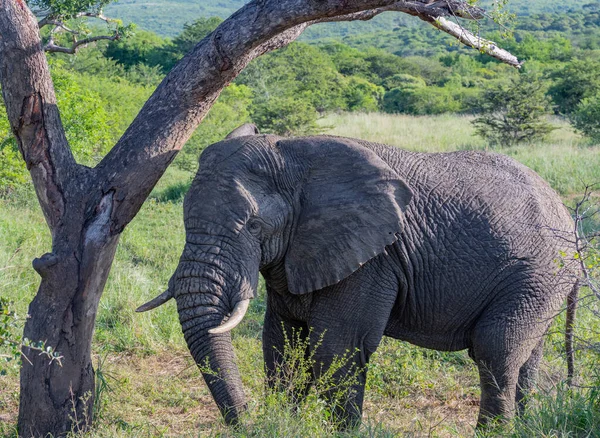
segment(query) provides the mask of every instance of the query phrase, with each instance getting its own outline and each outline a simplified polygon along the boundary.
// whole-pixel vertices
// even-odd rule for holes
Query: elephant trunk
[[[243,318],[249,299],[253,294],[252,282],[239,273],[240,269],[221,269],[221,264],[214,256],[199,254],[198,247],[189,248],[185,251],[169,286],[176,300],[182,329],[190,352],[201,371],[209,389],[226,422],[230,424],[236,423],[241,412],[245,411],[246,405],[240,376],[236,363],[229,330]]]
[[[246,409],[245,397],[243,392],[241,378],[235,360],[230,333],[209,334],[207,330],[201,330],[191,327],[183,332],[193,358],[198,365],[209,389],[227,424],[235,424],[238,420],[239,415]]]

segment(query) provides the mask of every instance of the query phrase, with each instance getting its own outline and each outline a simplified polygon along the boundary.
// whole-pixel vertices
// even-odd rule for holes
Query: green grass
[[[134,312],[137,306],[163,291],[177,263],[184,241],[181,201],[190,181],[191,174],[170,168],[138,215],[123,234],[99,310],[93,348],[95,363],[103,382],[95,426],[90,437],[195,436],[252,437],[306,436],[330,436],[334,435],[327,408],[313,396],[297,415],[278,395],[265,392],[261,342],[261,333],[265,308],[263,283],[242,325],[233,332],[233,340],[250,408],[242,427],[234,431],[225,427],[210,395],[185,346],[173,302],[142,315]],[[343,435],[383,437],[399,436],[472,436],[478,408],[479,387],[476,368],[465,352],[445,353],[422,349],[386,338],[372,359],[366,391],[364,423],[359,430]],[[531,402],[531,408],[522,419],[488,436],[599,437],[598,371],[600,367],[598,354],[584,346],[600,342],[600,320],[591,313],[598,310],[598,299],[583,299],[578,318],[578,384],[582,387],[571,391],[564,387],[566,368],[564,357],[564,314],[558,317],[547,343],[538,392]],[[10,298],[21,317],[36,291],[39,279],[31,267],[31,260],[50,250],[50,236],[32,191],[29,187],[0,200],[0,292]],[[462,149],[486,149],[483,141],[473,136],[469,118],[455,116],[415,117],[382,115],[339,114],[327,116],[322,122],[332,134],[358,137],[396,145],[413,150],[434,152]],[[600,181],[600,154],[597,146],[586,145],[562,123],[547,143],[514,148],[503,151],[534,168],[569,200],[582,191],[580,182]],[[18,369],[9,365],[6,375],[0,377],[0,436],[12,436],[18,404]]]

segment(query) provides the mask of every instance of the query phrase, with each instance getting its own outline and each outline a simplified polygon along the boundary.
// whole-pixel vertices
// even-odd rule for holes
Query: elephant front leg
[[[331,410],[333,421],[337,423],[341,429],[350,429],[360,425],[366,380],[367,366],[371,352],[365,353],[360,346],[353,350],[347,350],[336,353],[332,351],[319,351],[320,347],[318,345],[313,356],[314,362],[313,367],[315,378],[315,389],[320,397],[326,400]],[[320,341],[315,341],[316,346]],[[323,340],[325,343],[326,336]]]
[[[381,340],[397,295],[397,285],[390,283],[390,287],[385,287],[378,281],[382,275],[374,275],[369,266],[365,266],[362,270],[345,280],[316,294],[313,299],[309,323],[311,354],[314,361],[315,387],[330,404],[335,419],[340,422],[341,428],[350,428],[360,424],[368,364],[370,357],[376,350]]]
[[[309,331],[306,323],[301,322],[282,317],[273,310],[273,304],[268,302],[263,331],[263,352],[268,385],[272,390],[285,393],[290,401],[296,406],[305,398],[310,388],[313,378],[312,369],[309,365],[308,335]]]

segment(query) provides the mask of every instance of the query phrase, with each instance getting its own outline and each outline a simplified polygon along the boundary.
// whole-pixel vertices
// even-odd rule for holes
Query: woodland
[[[489,436],[600,436],[600,301],[595,283],[599,266],[596,236],[600,227],[596,192],[600,168],[600,0],[573,5],[555,1],[509,1],[505,8],[490,8],[492,2],[480,2],[496,13],[476,22],[462,21],[467,29],[497,43],[523,63],[517,68],[467,46],[415,16],[387,11],[371,20],[314,24],[295,41],[262,48],[265,54],[253,60],[240,55],[244,69],[236,64],[229,85],[197,95],[195,115],[186,122],[186,135],[162,144],[163,131],[141,135],[143,107],[158,103],[157,87],[183,67],[178,63],[246,1],[198,2],[165,2],[164,10],[137,0],[122,0],[104,7],[109,23],[85,17],[69,19],[67,26],[87,38],[119,34],[119,38],[99,39],[72,54],[53,51],[39,54],[47,61],[69,155],[49,146],[53,159],[65,164],[63,219],[52,219],[57,200],[39,195],[39,181],[47,176],[31,171],[37,158],[22,152],[9,100],[5,96],[0,107],[0,416],[0,435],[16,436],[16,428],[37,421],[18,411],[36,398],[24,401],[19,391],[19,368],[31,359],[19,355],[22,346],[39,368],[69,360],[67,342],[58,335],[52,339],[36,329],[23,332],[37,290],[78,289],[64,279],[89,262],[85,254],[91,251],[106,271],[95,286],[97,317],[85,331],[92,343],[87,365],[95,370],[95,378],[63,397],[61,410],[68,420],[47,427],[56,433],[110,436],[331,436],[337,433],[317,392],[307,399],[299,416],[290,402],[264,390],[260,336],[265,306],[264,283],[233,340],[251,402],[246,423],[235,431],[225,426],[186,348],[174,307],[165,306],[152,314],[136,315],[134,309],[165,287],[184,243],[182,200],[197,169],[200,152],[243,123],[255,123],[261,132],[289,136],[325,133],[363,138],[426,152],[480,149],[508,154],[535,170],[560,194],[567,206],[581,212],[579,233],[589,237],[581,254],[588,268],[575,325],[576,386],[568,387],[564,340],[565,314],[559,315],[549,335],[540,381],[530,411],[506,427],[489,432]],[[383,342],[371,366],[364,423],[346,436],[472,436],[478,395],[477,374],[466,352],[447,353],[425,350],[392,340]],[[484,116],[499,109],[517,114],[521,129],[534,135],[497,136]],[[90,248],[68,236],[86,232],[94,223],[107,234]],[[42,44],[70,45],[70,32],[50,33],[49,28],[41,28]],[[147,156],[150,145],[127,157],[123,152],[141,138],[162,153]],[[77,267],[66,261],[62,271],[53,271],[72,248],[78,248]],[[136,196],[113,189],[136,185]],[[122,177],[125,156],[134,170]],[[144,161],[148,156],[154,167],[144,175]],[[63,225],[80,215],[85,219],[77,225]],[[29,7],[55,3],[28,1]],[[97,175],[107,175],[107,183],[98,183]],[[98,222],[108,210],[109,223]],[[36,300],[38,308],[53,302]],[[58,112],[44,116],[51,122]],[[2,8],[14,1],[1,0]]]

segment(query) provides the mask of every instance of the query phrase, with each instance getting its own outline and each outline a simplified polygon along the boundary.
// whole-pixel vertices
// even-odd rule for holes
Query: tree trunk
[[[33,265],[42,278],[40,288],[29,308],[30,319],[25,324],[24,337],[33,340],[44,340],[61,355],[60,365],[56,362],[50,363],[49,358],[23,347],[25,357],[21,370],[21,393],[18,423],[19,434],[26,436],[44,436],[50,431],[55,437],[71,431],[85,431],[91,425],[94,397],[94,373],[91,356],[91,344],[98,304],[114,257],[119,235],[110,233],[109,223],[113,205],[113,192],[102,197],[95,208],[85,208],[90,198],[87,190],[75,191],[67,196],[65,210],[69,212],[53,236],[53,252],[34,260]]]
[[[23,354],[27,356],[21,370],[21,392],[18,423],[19,434],[26,436],[45,436],[49,430],[55,437],[71,431],[85,431],[91,425],[95,386],[91,355],[91,345],[98,303],[113,260],[118,239],[113,237],[97,245],[58,256],[59,260],[51,266],[45,266],[41,272],[42,280],[38,293],[29,308],[30,319],[26,323],[24,334],[28,339],[47,339],[47,345],[53,346],[62,357],[60,367],[57,362],[50,363],[46,356],[23,349]],[[47,259],[54,258],[48,255]]]

